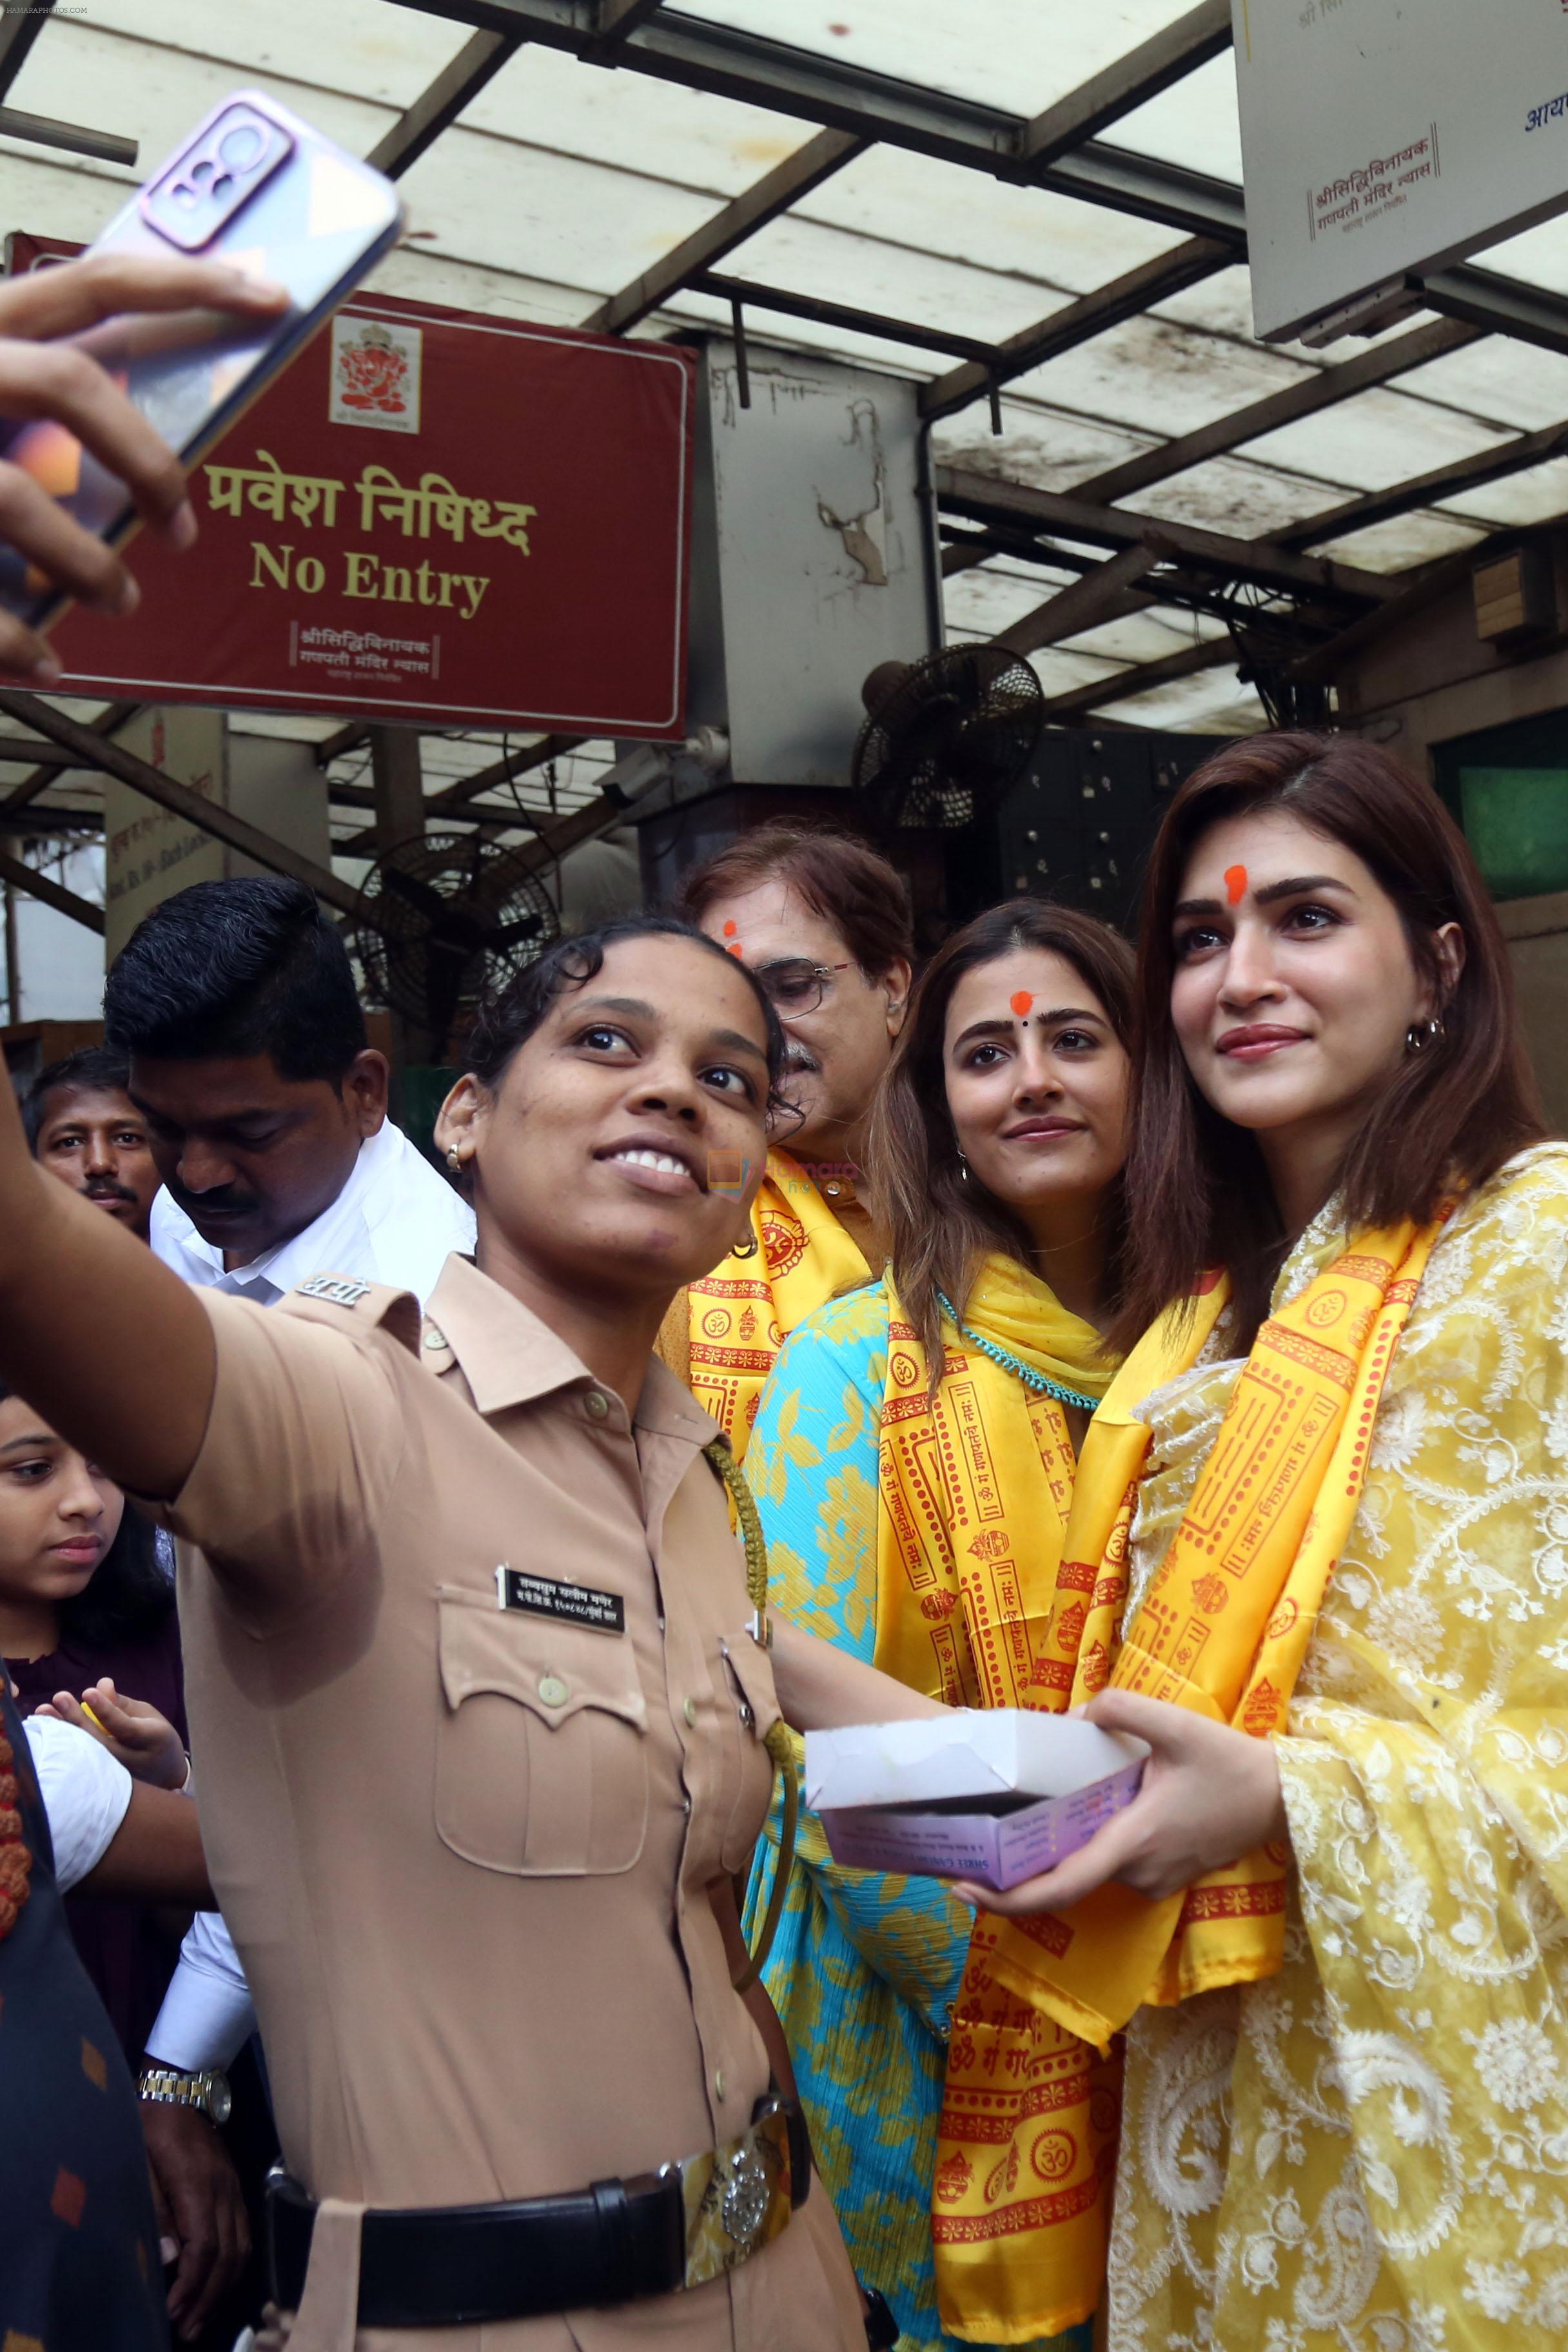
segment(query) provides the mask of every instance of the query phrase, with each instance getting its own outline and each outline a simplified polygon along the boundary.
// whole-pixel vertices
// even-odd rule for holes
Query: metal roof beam
[[[59,781],[58,747],[50,745],[38,744],[36,753],[39,762],[26,778],[0,797],[0,826],[5,819],[33,803],[39,794]],[[136,701],[111,702],[90,723],[90,733],[107,738],[115,734],[143,707]]]
[[[1501,333],[1559,353],[1568,352],[1568,302],[1558,294],[1479,268],[1461,266],[1433,273],[1423,281],[1423,305],[1487,331]]]
[[[138,158],[138,142],[115,134],[90,130],[6,106],[0,106],[0,135],[100,161],[134,168]]]
[[[1023,163],[1043,166],[1154,97],[1229,47],[1232,38],[1231,0],[1201,0],[1201,4],[1127,53],[1026,124],[1018,144]]]
[[[721,210],[653,268],[598,307],[582,324],[589,331],[619,334],[658,308],[698,273],[704,271],[863,152],[866,141],[837,130],[826,130],[806,142]]]
[[[5,849],[0,849],[0,880],[52,908],[58,915],[70,915],[70,922],[79,922],[87,931],[95,931],[103,940],[103,908],[91,904],[91,898],[81,898],[51,875],[40,875],[35,866],[27,866]]]
[[[584,51],[584,60],[611,67],[619,61],[618,52],[638,27],[656,14],[663,0],[599,0],[595,40]]]
[[[25,764],[36,762],[49,772],[49,781],[53,782],[59,772],[79,766],[80,762],[72,753],[61,747],[45,740],[32,740],[0,732],[0,764]]]
[[[1368,350],[1219,418],[1193,432],[1159,445],[1074,486],[1074,495],[1110,504],[1230,451],[1243,444],[1391,380],[1479,339],[1482,331],[1457,320],[1423,326],[1390,343]]]
[[[1568,453],[1568,420],[1509,440],[1500,446],[1450,463],[1389,488],[1341,503],[1277,534],[1279,544],[1303,548],[1426,508]]]
[[[368,745],[371,734],[369,723],[352,720],[312,746],[312,754],[318,765],[324,767],[339,758]]]
[[[105,916],[103,908],[84,898],[45,874],[34,868],[4,850],[0,850],[0,882],[27,894],[102,937],[105,930]]]
[[[956,412],[1002,384],[1064,353],[1229,265],[1228,248],[1207,239],[1194,238],[1072,301],[1002,343],[990,362],[969,361],[923,387],[918,402],[923,418],[937,418]]]
[[[993,642],[1024,656],[1108,621],[1126,603],[1126,593],[1173,552],[1169,542],[1152,530],[1040,604],[997,634]]]
[[[1136,542],[1151,527],[1151,519],[1121,509],[1103,508],[1074,496],[1047,491],[973,472],[939,466],[934,481],[941,506],[981,522],[1011,521],[1114,549]],[[1371,571],[1305,556],[1268,541],[1245,541],[1159,519],[1158,530],[1184,560],[1231,578],[1251,580],[1289,591],[1379,603],[1398,594],[1398,583]]]
[[[792,317],[881,339],[979,361],[987,367],[996,357],[996,348],[975,338],[954,334],[942,330],[731,277],[703,270],[687,280],[685,290],[754,309]]]
[[[77,753],[79,765],[111,775],[203,832],[226,842],[266,868],[301,882],[328,905],[351,915],[358,912],[358,894],[324,867],[109,740],[82,726],[51,704],[27,692],[0,688],[0,711]]]
[[[425,804],[426,822],[461,813],[466,803],[524,773],[570,751],[590,739],[553,733],[519,750],[426,797]],[[374,825],[333,845],[338,855],[373,857],[377,852],[377,833]],[[531,814],[521,810],[512,813],[514,821],[522,826],[535,823]]]
[[[1047,723],[1060,723],[1088,717],[1105,704],[1131,698],[1142,692],[1226,664],[1235,664],[1239,659],[1234,642],[1227,637],[1205,641],[1123,672],[1115,677],[1092,682],[1047,700],[1043,713]]]
[[[480,30],[472,37],[370,152],[366,161],[391,178],[401,177],[458,117],[523,43],[524,36]]]

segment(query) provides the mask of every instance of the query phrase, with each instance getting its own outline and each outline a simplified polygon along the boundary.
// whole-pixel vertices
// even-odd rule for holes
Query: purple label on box
[[[1131,1801],[1141,1782],[1144,1760],[1140,1759],[1114,1774],[1063,1797],[1046,1799],[1005,1816],[904,1812],[877,1806],[823,1811],[820,1816],[835,1861],[846,1865],[902,1874],[970,1878],[1001,1892],[1052,1868],[1084,1845],[1101,1825]]]

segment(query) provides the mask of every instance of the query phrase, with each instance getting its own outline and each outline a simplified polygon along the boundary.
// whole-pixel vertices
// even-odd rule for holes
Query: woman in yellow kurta
[[[1062,1675],[1045,1638],[1082,1430],[1114,1367],[1100,1343],[1117,1275],[1132,957],[1123,940],[1090,918],[1023,900],[981,917],[949,941],[923,977],[879,1100],[868,1158],[891,1240],[889,1276],[820,1308],[787,1341],[763,1396],[747,1462],[770,1544],[773,1598],[785,1616],[930,1696],[958,1706],[1037,1706]],[[969,1948],[967,1915],[932,1883],[837,1867],[808,1819],[765,1982],[783,2013],[818,2157],[864,2277],[883,2290],[901,2326],[901,2352],[936,2352],[947,2346],[945,2268],[983,2278],[989,2314],[1026,2293],[1014,2249],[1037,2201],[1089,2191],[1082,2227],[1103,2251],[1093,2179],[1114,2140],[1113,2106],[1081,2166],[1046,2187],[1008,2161],[1039,2100],[1105,2075],[1083,2044],[979,1976],[955,2004]],[[985,2159],[972,2189],[938,2176],[938,2126],[944,2106],[957,2137]],[[777,1809],[752,1888],[752,1920],[766,1911],[776,1864]]]
[[[1153,1749],[1141,1798],[1051,1875],[989,1902],[979,1925],[992,1971],[1042,2014],[1102,2044],[1126,2026],[1125,2096],[1107,2298],[1110,2352],[1258,2346],[1271,2352],[1460,2352],[1561,2341],[1568,2326],[1568,1149],[1543,1143],[1497,925],[1463,841],[1430,792],[1354,739],[1281,736],[1236,745],[1205,764],[1172,804],[1150,872],[1142,988],[1142,1053],[1129,1167],[1131,1314],[1177,1297],[1134,1347],[1100,1412],[1081,1464],[1068,1549],[1097,1577],[1089,1611],[1065,1567],[1053,1625],[1093,1719],[1144,1736]]]

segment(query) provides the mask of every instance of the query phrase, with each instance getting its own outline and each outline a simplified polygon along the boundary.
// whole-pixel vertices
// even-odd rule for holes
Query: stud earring
[[[1424,1023],[1413,1024],[1406,1029],[1405,1048],[1407,1054],[1417,1055],[1425,1052],[1445,1035],[1444,1024],[1439,1017],[1435,1016]]]
[[[446,1157],[449,1167],[454,1175],[462,1173],[463,1162],[457,1146],[453,1145],[447,1149]]]
[[[959,1165],[959,1176],[962,1182],[967,1183],[969,1180],[969,1169],[966,1155],[959,1149],[956,1153]]]

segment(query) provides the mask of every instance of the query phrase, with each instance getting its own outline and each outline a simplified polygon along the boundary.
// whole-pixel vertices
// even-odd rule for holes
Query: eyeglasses
[[[779,959],[754,968],[754,978],[783,1019],[810,1013],[819,1007],[833,973],[851,967],[847,961],[824,967],[803,958]]]

